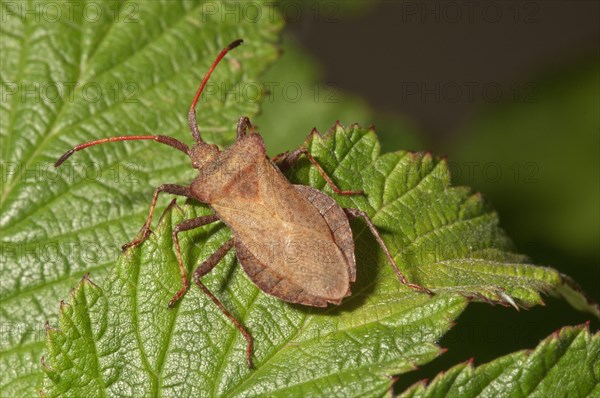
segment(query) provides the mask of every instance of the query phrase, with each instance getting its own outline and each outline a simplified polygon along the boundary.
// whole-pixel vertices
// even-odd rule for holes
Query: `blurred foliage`
[[[521,251],[530,255],[536,263],[548,264],[574,277],[596,300],[600,299],[600,158],[599,154],[600,144],[600,80],[598,58],[584,59],[560,71],[531,80],[533,92],[523,93],[513,102],[488,106],[472,121],[450,151],[449,157],[455,182],[468,185],[488,196],[501,216],[501,222]]]
[[[266,142],[268,153],[272,155],[294,149],[302,144],[312,129],[316,127],[321,133],[335,125],[336,119],[346,125],[357,123],[367,126],[376,123],[377,133],[384,150],[405,149],[413,150],[426,149],[415,128],[409,121],[394,115],[379,115],[358,97],[342,91],[338,87],[326,84],[321,81],[322,71],[317,61],[303,50],[291,36],[287,35],[283,38],[281,58],[263,76],[262,81],[268,90],[262,100],[261,113],[253,121],[258,127]]]

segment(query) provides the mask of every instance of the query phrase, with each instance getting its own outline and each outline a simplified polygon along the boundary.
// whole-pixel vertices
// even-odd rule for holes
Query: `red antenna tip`
[[[243,43],[243,39],[238,39],[234,41],[227,46],[227,50],[230,50],[238,46]]]

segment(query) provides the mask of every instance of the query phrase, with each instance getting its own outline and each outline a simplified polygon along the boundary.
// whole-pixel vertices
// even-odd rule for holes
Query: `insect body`
[[[356,209],[343,209],[329,196],[314,188],[290,184],[281,171],[292,164],[303,154],[314,165],[336,193],[344,195],[362,194],[362,191],[345,191],[338,188],[304,147],[278,156],[272,160],[267,157],[264,142],[246,116],[238,120],[236,143],[221,152],[217,146],[203,142],[196,121],[195,107],[202,91],[215,67],[228,51],[242,43],[238,39],[222,50],[204,77],[191,105],[188,115],[189,124],[195,143],[191,148],[172,137],[156,135],[121,136],[101,139],[77,145],[59,158],[55,164],[56,168],[75,152],[94,145],[108,142],[132,140],[153,140],[172,147],[188,155],[199,173],[190,186],[163,184],[155,190],[148,216],[136,239],[123,246],[123,250],[140,244],[149,237],[152,218],[159,193],[164,192],[187,197],[209,205],[215,214],[184,220],[173,229],[173,237],[181,277],[182,287],[169,302],[169,308],[173,307],[190,287],[179,243],[178,234],[219,220],[231,228],[234,236],[218,249],[195,270],[192,279],[231,321],[247,340],[247,366],[252,367],[252,337],[240,323],[204,285],[200,279],[213,269],[234,246],[239,262],[250,279],[263,291],[288,302],[323,307],[329,303],[340,304],[343,298],[351,294],[350,285],[356,279],[356,266],[352,233],[347,216],[363,218],[383,250],[401,282],[409,287],[432,294],[428,289],[408,282],[399,270],[375,227],[365,213]]]
[[[257,134],[242,135],[232,147],[216,156],[211,162],[218,167],[203,167],[191,187],[192,196],[210,205],[219,219],[231,228],[234,233],[234,243],[239,260],[247,274],[262,290],[286,301],[315,306],[325,306],[328,302],[339,304],[342,298],[349,293],[349,285],[355,278],[354,247],[347,217],[331,198],[315,189],[303,186],[291,185],[276,166],[267,158],[262,138]],[[228,176],[224,178],[215,178],[217,174],[223,174],[223,170]]]

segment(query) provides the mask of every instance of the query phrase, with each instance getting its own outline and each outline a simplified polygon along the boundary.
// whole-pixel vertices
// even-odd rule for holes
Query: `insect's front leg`
[[[189,287],[186,270],[184,265],[179,242],[178,235],[181,232],[190,230],[201,227],[219,220],[218,215],[206,215],[183,221],[174,228],[172,234],[175,245],[177,258],[181,277],[182,287],[172,298],[169,303],[169,308],[173,308],[175,304],[187,291]]]
[[[366,223],[368,227],[385,254],[389,262],[392,266],[400,282],[406,286],[419,291],[424,292],[430,295],[434,294],[431,290],[416,284],[410,283],[401,272],[390,253],[385,243],[381,237],[376,227],[366,213],[360,210],[352,208],[343,208],[344,212],[348,215],[355,218],[362,218]]]
[[[146,221],[140,230],[137,237],[132,241],[122,246],[123,251],[131,247],[134,247],[140,244],[146,240],[152,232],[151,228],[150,228],[159,193],[164,192],[186,197],[193,198],[191,194],[190,187],[172,184],[163,184],[155,190]],[[169,209],[167,208],[165,212]]]
[[[273,162],[278,166],[281,171],[283,171],[287,169],[297,162],[301,155],[305,155],[312,165],[316,167],[319,173],[335,193],[341,195],[361,195],[365,192],[361,190],[341,190],[326,173],[319,164],[305,148],[301,147],[291,152],[287,152],[280,154],[273,158]]]

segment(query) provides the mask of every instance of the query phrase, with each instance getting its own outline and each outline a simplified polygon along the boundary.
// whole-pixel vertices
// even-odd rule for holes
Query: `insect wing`
[[[238,253],[238,258],[252,257],[277,281],[283,281],[304,290],[307,294],[336,302],[346,295],[350,281],[348,260],[334,240],[328,224],[319,212],[269,161],[255,163],[256,170],[246,169],[243,182],[230,189],[228,197],[211,204],[221,219],[234,231],[235,239],[244,243],[235,247],[247,250],[249,253]],[[254,275],[248,274],[254,281]]]

